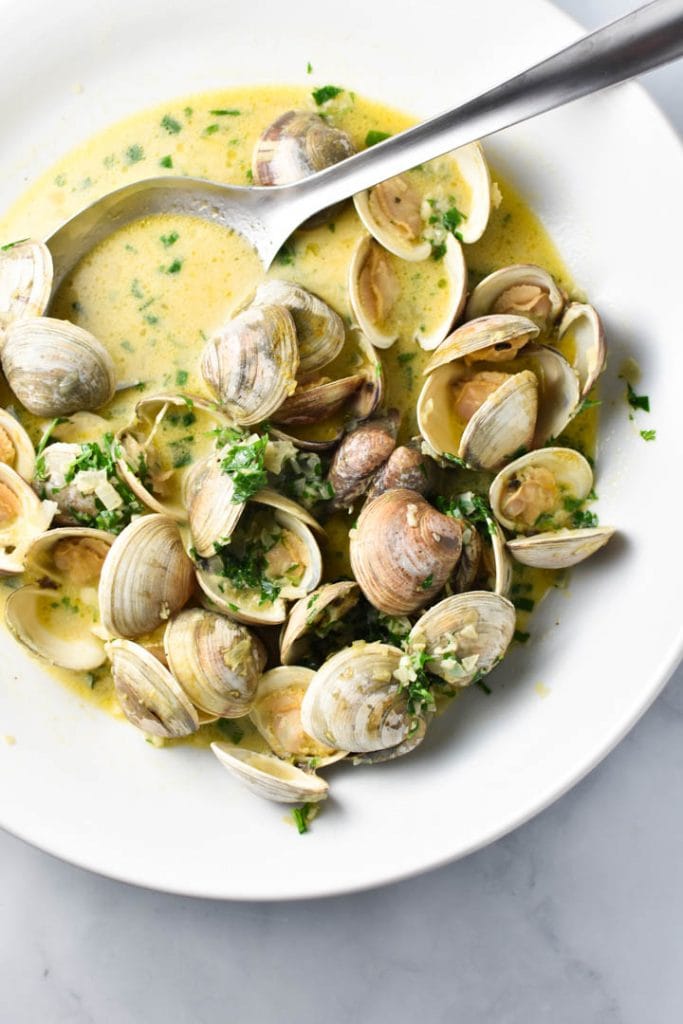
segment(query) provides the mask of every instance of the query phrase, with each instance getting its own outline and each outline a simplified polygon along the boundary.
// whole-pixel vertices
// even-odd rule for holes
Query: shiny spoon
[[[99,199],[62,225],[47,241],[54,260],[53,296],[64,278],[91,249],[115,231],[134,220],[154,214],[168,213],[196,216],[236,230],[253,246],[266,269],[284,242],[304,221],[327,207],[445,153],[568,102],[623,81],[683,55],[683,0],[655,0],[580,40],[520,74],[465,103],[293,184],[267,187],[242,187],[187,177],[162,177],[143,180],[123,187]]]

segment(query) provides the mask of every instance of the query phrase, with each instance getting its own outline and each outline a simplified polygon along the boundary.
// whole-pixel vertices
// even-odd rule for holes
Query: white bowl
[[[492,161],[521,188],[549,229],[574,275],[604,315],[610,348],[597,479],[601,522],[618,524],[620,535],[605,552],[574,572],[569,593],[553,592],[532,622],[533,642],[514,651],[492,678],[493,696],[473,690],[435,724],[422,749],[411,757],[379,767],[333,770],[333,795],[308,836],[283,823],[287,811],[244,793],[208,752],[189,748],[158,751],[145,744],[134,730],[81,703],[24,657],[5,633],[1,633],[0,733],[16,736],[16,746],[0,743],[0,821],[6,829],[69,861],[130,882],[191,895],[261,899],[333,894],[382,883],[443,863],[488,843],[539,811],[584,775],[624,736],[662,687],[681,655],[680,436],[683,347],[680,342],[681,147],[668,125],[639,88],[629,85],[512,130],[487,144]],[[297,3],[221,4],[207,0],[169,7],[167,0],[118,0],[97,5],[85,0],[2,2],[4,53],[0,74],[3,115],[0,198],[4,206],[60,153],[114,119],[168,97],[211,87],[262,81],[340,83],[423,116],[445,108],[541,58],[580,34],[571,22],[542,0],[482,0],[469,5],[422,0],[417,11],[398,14],[394,0],[346,0],[342,21],[335,6],[304,0]],[[630,421],[618,369],[625,356],[634,356],[643,368],[642,389],[651,395],[652,413]],[[657,428],[657,442],[645,444],[637,432],[644,426]]]

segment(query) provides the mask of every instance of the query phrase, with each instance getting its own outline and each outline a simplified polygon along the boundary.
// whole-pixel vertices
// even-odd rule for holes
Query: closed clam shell
[[[394,449],[387,460],[376,473],[367,492],[368,499],[375,497],[387,490],[394,488],[405,488],[427,496],[432,492],[435,486],[436,465],[433,459],[423,453],[421,449],[420,439]]]
[[[287,759],[293,758],[300,762],[315,757],[317,767],[322,759],[326,765],[345,756],[328,745],[323,745],[306,733],[301,720],[301,703],[308,687],[315,674],[312,669],[292,665],[277,667],[264,674],[259,681],[250,717],[257,729],[277,756]]]
[[[260,675],[266,662],[266,654],[262,642],[245,628],[223,616],[201,608],[193,608],[181,612],[169,620],[164,635],[164,649],[170,670],[194,705],[206,712],[225,718],[237,718],[247,714],[252,705]]]
[[[163,738],[177,738],[193,734],[199,727],[197,712],[173,676],[157,657],[143,646],[127,640],[117,639],[106,644],[106,651],[111,663],[111,671],[117,697],[127,720],[146,733]]]
[[[530,534],[538,532],[540,523],[555,529],[566,526],[577,503],[586,500],[593,486],[593,472],[585,457],[575,450],[558,447],[550,447],[530,452],[511,462],[498,473],[490,487],[489,500],[496,519],[506,528],[517,533]]]
[[[283,185],[299,180],[336,163],[355,152],[352,141],[346,133],[330,125],[317,114],[310,111],[292,110],[281,115],[266,129],[256,144],[253,154],[252,163],[254,182],[260,185]]]
[[[26,481],[30,483],[34,475],[35,463],[35,452],[34,447],[27,433],[17,419],[7,410],[0,408],[0,461],[10,466]]]
[[[66,321],[43,317],[15,320],[7,329],[1,355],[2,367],[11,390],[28,410],[36,416],[49,417],[65,416],[80,410],[96,410],[113,398],[116,382],[114,364],[107,350],[92,334]]]
[[[562,529],[529,536],[516,538],[507,542],[507,547],[517,562],[533,567],[548,569],[562,569],[571,567],[583,561],[608,543],[616,530],[612,527],[588,527],[575,529]]]
[[[401,650],[388,644],[359,642],[330,657],[315,674],[309,684],[301,706],[301,717],[304,730],[322,743],[338,749],[362,753],[393,748],[407,739],[419,725],[420,716],[409,711],[406,691],[395,678],[402,656]]]
[[[48,529],[56,511],[56,504],[51,501],[41,501],[29,485],[8,465],[0,462],[0,575],[14,575],[24,571],[27,552],[34,539]]]
[[[592,305],[580,303],[571,303],[566,309],[559,326],[558,333],[559,340],[563,340],[568,334],[572,335],[574,346],[572,365],[580,381],[581,397],[586,397],[604,369],[606,360],[606,345],[603,325],[599,315]]]
[[[0,253],[0,349],[2,346],[5,332],[10,323],[22,319],[42,316],[48,304],[53,280],[53,265],[50,251],[42,241],[26,240],[11,246]]]
[[[450,582],[451,587],[455,593],[461,593],[470,590],[478,575],[482,553],[483,543],[476,527],[466,519],[463,519],[462,549],[461,554]]]
[[[515,627],[516,615],[514,607],[505,597],[486,591],[472,591],[446,598],[423,613],[411,631],[408,643],[410,648],[425,650],[429,657],[428,670],[454,687],[462,687],[471,683],[475,678],[487,673],[502,659],[512,639]]]
[[[177,525],[171,518],[157,514],[151,514],[132,521],[116,539],[109,551],[102,568],[99,587],[100,620],[105,630],[114,637],[135,638],[151,632],[187,603],[194,586],[194,567],[184,548]]]
[[[473,290],[467,303],[465,317],[470,320],[490,314],[515,314],[531,318],[545,328],[553,324],[561,314],[566,298],[550,273],[543,268],[533,264],[514,264],[495,271],[484,278]]]
[[[211,749],[222,765],[242,783],[258,796],[277,802],[287,803],[316,802],[325,798],[329,789],[327,782],[313,773],[306,772],[287,762],[271,755],[260,753],[223,743],[211,743]]]
[[[12,634],[26,648],[52,664],[68,670],[88,672],[96,669],[106,661],[104,642],[92,631],[93,621],[80,611],[76,614],[69,612],[68,632],[64,633],[64,618],[53,623],[56,605],[59,614],[59,594],[54,590],[32,585],[26,585],[12,592],[8,597],[5,609],[5,621]]]
[[[363,508],[355,528],[350,532],[350,557],[354,575],[367,599],[378,609],[390,615],[406,615],[429,603],[442,588],[450,576],[460,555],[462,529],[458,521],[437,511],[418,493],[404,489],[395,489],[386,492],[371,501]]]
[[[298,380],[304,380],[313,376],[337,356],[343,347],[345,336],[344,324],[340,316],[317,296],[296,285],[286,281],[270,279],[260,284],[254,296],[253,305],[274,304],[287,308],[293,317],[296,329],[299,357]]]
[[[328,480],[335,492],[329,505],[333,508],[342,508],[351,506],[367,489],[373,476],[389,457],[395,447],[400,417],[398,410],[390,410],[387,415],[373,420],[367,420],[357,426],[345,435],[335,453],[328,474]]]
[[[295,323],[289,310],[279,305],[250,306],[222,327],[206,345],[202,353],[201,370],[204,380],[216,395],[223,411],[238,425],[252,425],[269,418],[295,390],[299,361]]]
[[[291,609],[280,638],[280,658],[284,666],[294,664],[305,655],[308,647],[306,640],[311,631],[323,623],[328,624],[343,618],[348,611],[357,604],[360,594],[358,584],[353,581],[340,581],[324,584],[318,589],[295,603]]]
[[[199,556],[208,557],[214,553],[216,544],[226,541],[232,533],[245,507],[245,502],[234,502],[234,484],[231,476],[221,470],[221,454],[217,452],[194,464],[184,481],[184,501],[193,545]]]

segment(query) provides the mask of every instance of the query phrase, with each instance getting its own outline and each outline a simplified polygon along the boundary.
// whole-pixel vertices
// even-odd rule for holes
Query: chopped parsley
[[[179,369],[176,373],[175,382],[177,387],[182,387],[186,385],[189,377],[189,372],[183,369]]]
[[[209,125],[204,129],[203,134],[205,136],[210,136],[217,133],[220,129],[219,124],[215,123]]]
[[[434,580],[432,572],[421,582],[420,586],[422,590],[429,590],[433,585]]]
[[[317,803],[305,803],[300,807],[296,807],[291,810],[291,813],[297,828],[298,834],[306,834],[309,830],[309,826],[313,819],[318,815],[320,808]]]
[[[436,261],[440,261],[445,256],[447,249],[446,244],[442,242],[433,242],[432,245],[431,255],[432,259]]]
[[[268,438],[267,434],[262,436],[255,435],[229,443],[221,450],[221,470],[232,478],[233,492],[231,499],[232,503],[240,503],[248,500],[267,484],[267,474],[264,462]]]
[[[308,61],[306,67],[306,73],[310,75],[313,71],[313,67],[310,61]]]
[[[295,245],[293,239],[288,239],[280,248],[274,258],[274,261],[282,265],[292,265],[295,259],[296,253]]]
[[[167,274],[172,275],[178,274],[181,270],[183,265],[183,260],[176,257],[173,262],[166,267],[161,268],[163,272]]]
[[[637,395],[629,381],[627,381],[627,400],[630,406],[634,409],[650,412],[650,400],[648,395]]]
[[[230,108],[220,108],[218,109],[213,109],[209,111],[210,115],[215,117],[230,116],[238,116],[242,112],[238,109]]]
[[[219,718],[215,725],[234,745],[239,745],[245,734],[244,731],[235,720],[226,718]]]
[[[313,89],[312,95],[316,105],[320,106],[335,98],[344,91],[342,88],[332,85],[327,85],[314,90]]]
[[[391,133],[377,130],[369,130],[366,135],[365,144],[366,147],[371,147],[391,137]]]
[[[524,597],[518,597],[513,599],[513,603],[516,609],[520,611],[527,612],[533,611],[536,602],[533,599]]]
[[[579,529],[582,528],[590,528],[598,526],[598,516],[594,513],[587,510],[583,510],[579,509],[572,514],[571,523],[573,528]]]
[[[80,445],[80,453],[67,468],[64,478],[66,484],[71,483],[78,472],[86,470],[105,470],[107,479],[117,492],[122,500],[122,504],[114,509],[107,509],[97,496],[93,494],[96,510],[94,515],[85,514],[73,508],[67,510],[80,524],[118,534],[129,524],[133,515],[143,514],[146,510],[129,487],[116,474],[114,435],[108,433],[103,436],[102,443],[88,442]]]
[[[286,460],[277,479],[277,489],[282,493],[294,499],[309,510],[319,502],[329,500],[334,497],[334,489],[332,485],[326,478],[325,469],[320,455],[313,452],[298,451],[295,456]]]
[[[171,231],[169,234],[160,236],[160,240],[162,244],[165,248],[168,248],[175,244],[179,239],[179,234],[175,231]]]
[[[652,429],[647,429],[645,430],[641,430],[640,433],[641,438],[646,441],[652,441],[656,440],[656,430]]]
[[[143,160],[144,158],[144,152],[143,147],[138,144],[132,144],[126,151],[126,158],[129,164],[134,164]]]
[[[522,644],[528,641],[530,637],[530,633],[519,630],[515,630],[513,634],[513,641]]]
[[[487,498],[474,492],[466,492],[455,497],[447,498],[439,495],[435,502],[437,509],[444,514],[457,519],[466,519],[477,527],[480,531],[490,535],[496,532],[497,528],[494,516]]]
[[[577,411],[577,415],[589,409],[598,407],[602,405],[602,403],[600,400],[592,399],[585,397],[581,403]]]
[[[278,597],[283,584],[267,576],[268,563],[266,557],[267,553],[278,544],[282,537],[282,532],[278,527],[260,528],[257,519],[251,519],[251,532],[236,531],[232,536],[229,543],[216,546],[215,560],[199,560],[200,565],[229,580],[234,589],[255,591],[260,594],[259,604],[273,603]]]
[[[178,134],[182,129],[181,123],[170,115],[166,114],[161,120],[160,125],[170,134]]]
[[[28,241],[28,238],[25,238],[17,240],[5,244],[0,247],[1,251],[6,251],[10,250],[14,247],[24,242]]]
[[[173,168],[173,159],[171,155],[167,155],[162,157],[159,162],[160,166],[169,169]]]

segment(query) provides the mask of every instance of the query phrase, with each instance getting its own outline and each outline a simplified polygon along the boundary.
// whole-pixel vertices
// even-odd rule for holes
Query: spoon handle
[[[455,108],[382,142],[287,189],[296,199],[297,212],[301,219],[325,207],[449,151],[566,103],[628,79],[683,55],[683,0],[655,0],[620,19],[586,36],[524,72]]]

